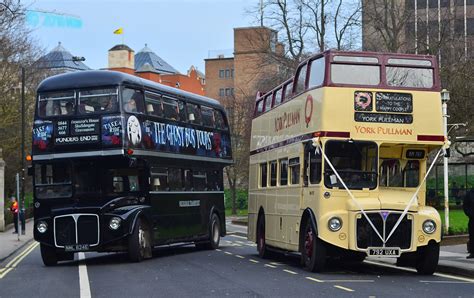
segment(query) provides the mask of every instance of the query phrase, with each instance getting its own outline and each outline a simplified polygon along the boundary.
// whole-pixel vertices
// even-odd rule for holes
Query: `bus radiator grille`
[[[99,244],[99,219],[97,215],[93,214],[72,214],[70,215],[65,215],[59,216],[54,219],[55,245],[58,247],[63,247],[68,245],[85,244],[92,246],[95,246]]]
[[[383,241],[378,236],[368,222],[366,218],[363,216],[357,219],[357,247],[360,249],[365,249],[368,247],[383,247]],[[385,245],[387,247],[399,247],[402,249],[409,249],[411,245],[412,231],[412,220],[408,219],[408,215],[405,216],[395,231]],[[383,217],[388,211],[381,211],[383,212],[367,213],[368,216],[382,237],[386,238],[392,230],[401,214],[398,212],[388,213],[384,222]]]
[[[94,244],[98,243],[98,220],[96,216],[83,215],[78,218],[77,225],[79,226],[77,227],[78,233],[78,244]]]
[[[75,222],[73,217],[66,216],[68,217],[64,217],[56,218],[55,223],[55,227],[56,245],[59,246],[63,246],[68,245],[75,244],[76,240],[76,237]]]

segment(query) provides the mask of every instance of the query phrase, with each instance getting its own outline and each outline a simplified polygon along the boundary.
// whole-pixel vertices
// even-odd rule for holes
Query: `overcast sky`
[[[146,44],[158,55],[179,71],[185,73],[192,64],[204,73],[204,59],[208,58],[209,50],[213,56],[222,49],[227,54],[232,54],[233,42],[233,28],[254,25],[253,18],[246,13],[246,9],[259,4],[257,0],[120,0],[36,0],[27,5],[29,10],[28,23],[38,41],[48,51],[55,47],[59,42],[74,55],[86,57],[85,63],[93,69],[106,68],[108,50],[123,41],[137,53]],[[120,27],[124,29],[124,35],[114,35],[113,31]]]

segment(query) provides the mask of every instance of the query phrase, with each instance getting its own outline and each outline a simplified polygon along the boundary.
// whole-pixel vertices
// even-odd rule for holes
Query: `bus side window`
[[[185,103],[181,100],[178,100],[178,106],[179,120],[185,122],[186,122],[186,107]]]
[[[293,83],[291,82],[287,84],[286,84],[284,88],[285,88],[283,101],[286,101],[291,98],[293,86]]]
[[[210,190],[219,191],[223,189],[223,185],[222,172],[221,172],[217,170],[211,170],[207,172],[207,190]]]
[[[319,184],[321,180],[322,164],[322,160],[320,151],[316,152],[315,147],[313,147],[311,143],[307,143],[305,147],[305,160],[304,165],[305,163],[304,174],[304,183],[306,187],[308,184],[308,179],[310,184]]]
[[[208,190],[207,179],[207,173],[204,171],[197,171],[197,170],[193,172],[193,180],[194,190],[199,191],[201,191]]]
[[[144,96],[142,91],[140,90],[132,89],[128,88],[124,88],[122,94],[122,96],[123,108],[125,112],[134,113],[144,113],[145,109],[144,104]]]
[[[223,116],[221,111],[217,110],[214,110],[214,117],[216,125],[217,128],[220,129],[225,130],[227,129],[227,125],[226,124]]]
[[[296,84],[294,87],[295,90],[294,91],[295,94],[298,94],[304,91],[306,86],[307,68],[307,63],[303,65],[299,68],[299,69],[295,80]]]
[[[293,185],[297,185],[299,184],[300,172],[300,165],[299,158],[293,158],[289,160],[289,164],[290,172],[289,170],[290,176],[290,184]]]
[[[271,93],[265,96],[265,112],[269,111],[271,109],[272,105],[273,93]]]
[[[183,169],[183,175],[184,189],[182,190],[194,190],[193,183],[193,171],[189,169]]]
[[[262,100],[264,99],[260,100],[257,102],[256,111],[256,116],[260,115],[263,111],[264,105],[264,101]]]
[[[316,87],[322,85],[324,81],[325,69],[325,62],[324,57],[321,57],[321,58],[311,61],[310,68],[309,80],[308,84],[308,88]]]
[[[260,166],[260,187],[267,187],[267,163],[261,163]]]
[[[209,127],[215,127],[214,115],[213,114],[213,109],[206,107],[202,106],[201,108],[202,118],[203,125]]]
[[[187,105],[188,119],[190,123],[197,124],[201,124],[201,114],[199,106],[194,104],[188,103]]]
[[[166,168],[152,168],[151,171],[151,185],[150,189],[153,191],[165,191],[169,190],[168,175],[168,169]]]
[[[284,186],[288,184],[288,160],[286,157],[285,159],[281,159],[279,160],[280,168],[280,186]]]
[[[181,169],[175,168],[169,168],[168,171],[168,178],[169,190],[182,190],[183,186],[181,174]]]
[[[163,97],[162,101],[163,107],[163,114],[166,119],[173,120],[175,121],[178,120],[178,112],[179,114],[178,106],[178,102],[175,100],[171,98],[167,97]]]
[[[279,105],[282,101],[282,88],[279,88],[275,93],[274,106],[275,106]]]
[[[161,117],[163,116],[163,108],[162,103],[161,96],[153,94],[146,93],[145,101],[146,103],[146,111],[148,115],[151,115]]]
[[[270,186],[276,186],[277,184],[277,161],[275,160],[270,162]]]

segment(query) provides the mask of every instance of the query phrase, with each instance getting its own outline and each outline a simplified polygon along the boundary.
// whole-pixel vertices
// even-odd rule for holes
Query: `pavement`
[[[448,245],[443,245],[444,241],[443,240],[442,245],[440,248],[440,254],[437,272],[459,275],[470,277],[474,277],[474,259],[465,259],[468,255],[466,243],[469,235],[460,235],[457,240],[450,239],[445,243],[458,243],[462,242],[462,244]],[[243,235],[246,235],[247,217],[228,217],[229,222]],[[395,265],[397,259],[391,258],[368,258],[368,260],[377,261],[391,265]]]
[[[22,248],[27,244],[33,239],[33,220],[29,218],[26,222],[26,227],[24,236],[20,233],[18,241],[18,234],[13,234],[14,228],[13,224],[8,225],[5,231],[0,233],[0,262],[12,255],[18,250]]]

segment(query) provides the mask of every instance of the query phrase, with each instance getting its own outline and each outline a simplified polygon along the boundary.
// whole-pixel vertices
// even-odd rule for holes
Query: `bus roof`
[[[154,89],[160,91],[177,95],[201,103],[222,109],[223,108],[220,103],[216,100],[189,92],[161,84],[135,76],[120,72],[107,70],[93,70],[89,71],[83,71],[61,74],[50,77],[42,81],[37,88],[37,92],[42,92],[55,91],[69,89],[90,88],[114,85],[127,84]]]

